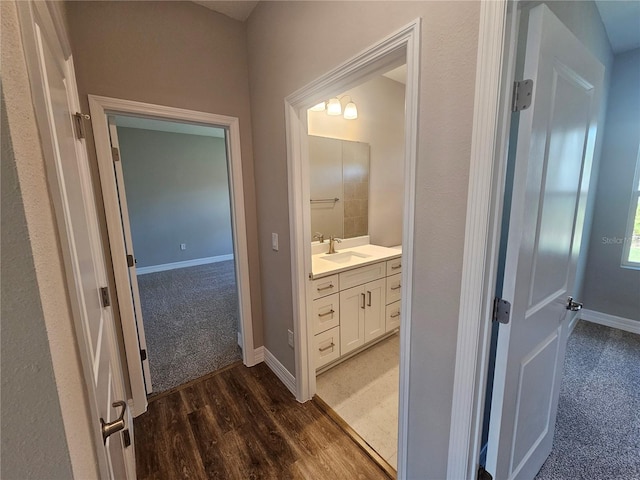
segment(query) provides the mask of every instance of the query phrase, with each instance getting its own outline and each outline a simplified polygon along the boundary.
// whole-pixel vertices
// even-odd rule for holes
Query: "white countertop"
[[[337,244],[336,254],[320,253],[312,255],[312,278],[315,279],[339,273],[350,269],[400,257],[402,254],[402,246],[388,247],[384,247],[370,244],[341,249],[339,244]]]

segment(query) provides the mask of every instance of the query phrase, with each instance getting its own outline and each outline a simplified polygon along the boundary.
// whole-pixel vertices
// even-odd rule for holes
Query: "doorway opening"
[[[396,387],[391,395],[397,403],[389,409],[393,418],[384,423],[389,432],[397,431],[385,457],[370,448],[366,440],[360,443],[390,475],[396,474],[389,462],[397,459],[398,475],[402,476],[406,460],[408,381],[411,328],[411,311],[417,122],[420,46],[420,23],[418,19],[285,99],[287,129],[291,231],[295,357],[296,361],[296,398],[303,403],[320,393],[322,372],[326,379],[344,363],[357,359],[359,353],[397,341],[397,351],[388,355],[389,360],[373,377],[384,376],[384,368],[393,371],[397,362]],[[383,107],[390,97],[378,97],[372,102],[365,101],[358,90],[370,83],[393,83],[403,99],[396,107],[398,112],[393,128],[399,130],[400,146],[392,153],[391,173],[377,163],[391,152],[377,142],[386,142],[384,128],[369,138],[355,136],[359,126],[366,125],[365,114]],[[384,76],[406,64],[406,85]],[[313,165],[312,156],[328,158],[323,166]],[[386,113],[372,116],[373,121],[388,121]],[[354,430],[340,417],[346,431]],[[330,408],[322,398],[315,396],[316,401]],[[340,133],[339,122],[350,127]],[[386,182],[385,177],[395,179],[396,183]],[[400,312],[406,312],[400,326]],[[320,151],[330,155],[316,155]]]
[[[404,126],[406,63],[381,72],[376,76],[334,97],[356,108],[356,118],[332,114],[320,104],[307,111],[308,131],[311,233],[315,238],[312,247],[313,282],[317,287],[308,308],[312,313],[317,398],[329,407],[379,456],[378,461],[397,469],[399,377],[401,309],[402,228],[404,191]],[[337,288],[325,290],[320,284],[337,275]]]
[[[248,262],[238,118],[89,95],[89,100],[112,258],[127,367],[130,379],[134,416],[144,413],[148,394],[167,390],[241,359],[248,367],[255,364],[252,333]]]
[[[129,116],[109,116],[111,144],[119,150],[119,160],[116,170],[119,178],[118,191],[125,238],[131,242],[135,268],[130,270],[132,291],[136,313],[141,315],[146,341],[152,393],[160,393],[221,368],[241,359],[241,350],[238,344],[238,295],[233,261],[234,257],[227,161],[226,129]]]

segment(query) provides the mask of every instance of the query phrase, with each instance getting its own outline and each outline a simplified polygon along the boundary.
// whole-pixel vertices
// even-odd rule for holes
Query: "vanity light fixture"
[[[350,95],[346,95],[340,98],[336,97],[331,98],[328,102],[321,102],[309,109],[317,112],[325,110],[328,115],[333,116],[343,115],[344,118],[350,120],[359,118],[357,108]],[[341,100],[349,96],[349,101],[346,106],[343,113]]]
[[[329,100],[326,111],[328,115],[334,116],[341,115],[342,113],[342,108],[340,100],[336,97],[334,97]]]
[[[357,119],[358,115],[357,108],[354,102],[350,101],[346,106],[344,112],[344,118],[349,120],[353,119]]]

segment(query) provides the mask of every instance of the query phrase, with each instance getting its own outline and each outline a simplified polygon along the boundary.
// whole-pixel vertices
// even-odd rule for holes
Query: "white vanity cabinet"
[[[401,270],[401,258],[386,261],[386,270],[387,274],[386,281],[386,300],[385,331],[388,332],[400,327],[401,313]]]
[[[345,290],[340,291],[340,354],[344,355],[384,334],[385,330],[385,303],[384,299],[385,289],[385,282],[384,278]]]
[[[311,313],[310,325],[314,333],[314,354],[316,370],[366,345],[400,326],[400,283],[401,261],[399,257],[388,261],[382,261],[361,267],[357,267],[329,276],[313,280],[313,302]]]

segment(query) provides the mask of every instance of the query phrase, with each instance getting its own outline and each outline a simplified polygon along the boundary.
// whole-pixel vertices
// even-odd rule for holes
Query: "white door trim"
[[[492,306],[495,292],[506,169],[507,148],[510,120],[511,85],[514,73],[517,24],[515,20],[517,1],[499,0],[481,3],[471,155],[463,264],[450,435],[447,479],[476,479],[480,451],[491,327]]]
[[[89,95],[89,103],[104,202],[111,253],[127,357],[134,360],[128,362],[133,400],[133,412],[136,416],[146,411],[146,394],[139,354],[137,331],[130,291],[125,245],[122,228],[109,136],[107,114],[130,114],[147,117],[209,125],[228,129],[228,148],[232,221],[236,276],[238,285],[239,305],[243,358],[244,365],[251,366],[256,364],[254,352],[246,226],[239,122],[238,118],[165,106],[93,95]]]
[[[293,302],[296,379],[296,399],[302,402],[310,399],[315,393],[315,371],[309,346],[313,344],[313,331],[307,325],[307,306],[311,293],[308,287],[308,277],[311,270],[311,237],[309,204],[310,200],[306,110],[321,101],[349,88],[376,74],[399,59],[406,61],[407,69],[405,120],[405,192],[403,218],[403,282],[402,312],[411,312],[412,296],[414,226],[419,87],[421,18],[419,18],[287,97],[285,101],[289,190],[289,205]],[[398,463],[398,478],[404,478],[407,455],[408,413],[411,323],[411,315],[407,315],[401,329],[400,344],[399,440]]]

